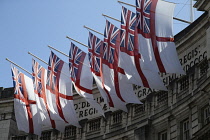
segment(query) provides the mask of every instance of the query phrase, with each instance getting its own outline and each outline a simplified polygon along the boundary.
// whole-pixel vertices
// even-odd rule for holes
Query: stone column
[[[86,128],[87,122],[88,119],[84,119],[80,121],[79,122],[81,126],[81,128],[79,128],[80,132],[80,136],[79,140],[85,140],[86,139],[86,135],[87,129],[86,130],[87,126]]]

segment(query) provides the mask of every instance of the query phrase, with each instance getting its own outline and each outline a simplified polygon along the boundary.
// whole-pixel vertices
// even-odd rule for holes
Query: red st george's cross
[[[66,122],[67,122],[64,116],[61,105],[59,97],[69,100],[73,100],[73,97],[71,96],[65,95],[59,92],[59,81],[61,73],[61,70],[63,66],[64,62],[65,61],[63,61],[59,58],[52,52],[51,53],[50,58],[48,64],[47,80],[46,87],[52,94],[55,94],[56,98],[56,104],[58,111],[59,114],[62,119]]]
[[[143,84],[144,87],[148,87],[149,89],[149,85],[147,80],[141,69],[140,62],[139,58],[140,59],[141,58],[138,47],[138,37],[136,27],[136,14],[132,12],[124,7],[122,7],[121,22],[121,32],[120,51],[123,52],[127,53],[129,55],[134,57],[135,65],[140,77],[141,77]]]
[[[121,100],[121,101],[125,102],[121,95],[119,87],[119,83],[118,72],[125,75],[125,74],[124,70],[118,67],[119,48],[120,46],[120,31],[117,27],[112,24],[107,20],[104,34],[104,41],[103,50],[102,63],[108,66],[109,68],[114,70],[114,84],[116,91],[117,95]]]
[[[161,72],[165,73],[166,71],[162,62],[158,49],[157,41],[164,42],[173,42],[174,39],[169,37],[160,37],[156,36],[155,17],[155,12],[158,0],[136,0],[137,22],[137,26],[138,34],[141,34],[144,38],[148,38],[151,39],[152,45],[153,50],[156,61],[160,72]]]
[[[47,103],[46,92],[44,86],[45,88],[45,83],[44,79],[45,81],[44,75],[45,77],[45,72],[46,72],[44,68],[40,65],[39,64],[39,63],[34,60],[32,62],[32,78],[34,86],[34,90],[35,94],[36,94],[45,101],[44,102],[44,103],[47,110],[47,112],[49,116],[52,127],[53,128],[57,127],[55,125],[55,121],[51,119],[50,114],[49,108]]]
[[[24,104],[25,102],[28,117],[29,127],[29,133],[34,133],[34,127],[32,117],[33,117],[32,114],[30,106],[30,104],[36,104],[36,101],[30,100],[28,99],[28,95],[25,82],[24,75],[24,74],[19,72],[15,67],[12,67],[12,73],[14,89],[14,98],[15,98],[22,101]]]
[[[109,105],[110,107],[114,107],[113,102],[111,98],[109,93],[105,87],[104,84],[103,76],[101,68],[102,68],[101,64],[101,60],[103,49],[103,41],[101,40],[90,32],[89,33],[89,37],[88,44],[89,48],[88,49],[89,52],[88,53],[89,60],[91,68],[91,71],[97,76],[101,77],[102,86],[107,95],[109,99]]]

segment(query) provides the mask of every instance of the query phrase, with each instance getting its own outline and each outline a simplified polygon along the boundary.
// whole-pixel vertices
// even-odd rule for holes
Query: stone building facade
[[[198,10],[206,12],[201,17],[175,36],[175,41],[180,61],[187,74],[185,75],[167,74],[161,74],[164,84],[168,87],[168,91],[157,91],[136,86],[134,88],[136,95],[144,104],[140,105],[130,104],[127,105],[128,109],[128,113],[121,111],[108,108],[101,97],[96,87],[94,87],[94,95],[96,99],[101,105],[105,112],[105,118],[99,115],[95,109],[90,107],[90,105],[82,98],[77,95],[74,96],[75,104],[75,108],[79,118],[82,128],[77,128],[73,126],[67,126],[64,133],[45,127],[41,137],[34,135],[29,135],[23,132],[18,131],[15,119],[13,103],[13,88],[0,88],[0,140],[66,140],[79,140],[83,139],[94,140],[99,140],[103,139],[110,140],[188,140],[210,140],[210,56],[210,0],[197,0],[195,6]]]

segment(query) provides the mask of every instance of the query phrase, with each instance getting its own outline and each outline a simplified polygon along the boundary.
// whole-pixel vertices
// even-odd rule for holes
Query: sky
[[[49,45],[67,54],[69,53],[70,44],[70,40],[66,38],[67,35],[85,44],[88,44],[88,30],[83,27],[85,25],[102,33],[104,32],[106,18],[102,14],[106,14],[115,18],[120,19],[122,5],[135,12],[135,8],[120,4],[115,0],[43,0],[0,0],[0,87],[8,88],[13,86],[10,63],[4,59],[7,58],[19,65],[30,72],[32,68],[32,56],[27,53],[30,52],[47,62],[50,54],[50,50],[47,46]],[[180,18],[189,21],[190,19],[190,0],[166,0],[177,4],[176,5],[174,15],[174,17]],[[173,21],[173,31],[174,35],[186,28],[189,24],[174,20]],[[60,58],[67,62],[68,58],[54,51]],[[194,10],[195,19],[199,17],[202,13]],[[135,5],[135,0],[121,0],[128,3]],[[118,27],[121,25],[116,21],[107,18],[110,21]],[[80,48],[87,52],[87,48],[79,44],[75,43]],[[43,67],[47,68],[47,65],[39,61],[38,61]],[[28,76],[31,77],[31,76],[19,68],[18,69]],[[103,39],[103,36],[95,34],[100,38]]]

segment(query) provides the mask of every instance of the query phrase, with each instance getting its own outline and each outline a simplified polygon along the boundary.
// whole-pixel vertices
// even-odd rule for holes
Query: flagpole
[[[136,6],[128,3],[126,3],[122,1],[118,1],[116,2],[121,3],[132,7],[136,8]]]
[[[49,45],[48,46],[48,47],[62,54],[67,57],[70,57],[68,55],[53,47]]]
[[[190,24],[192,23],[192,22],[181,19],[174,17],[173,18],[173,19],[183,22]],[[120,1],[117,2],[120,3],[133,7],[136,8],[136,6],[131,4]]]
[[[102,35],[102,33],[99,32],[86,26],[83,27],[89,29],[92,31]],[[104,36],[105,35],[103,35],[103,36]],[[116,41],[117,41],[117,40],[116,39]]]
[[[95,30],[84,25],[84,28],[88,29],[94,32],[104,36],[105,35]]]
[[[56,51],[69,58],[70,57],[66,54],[55,48],[49,45],[48,46],[48,47]],[[84,65],[89,67],[89,66],[85,64],[80,61],[78,61]]]
[[[68,36],[65,37],[76,42],[88,48],[90,47],[86,45],[72,38]]]
[[[121,22],[120,20],[112,17],[105,14],[102,14],[102,16],[107,17],[116,21]]]
[[[104,36],[104,34],[97,31],[84,25],[83,27],[90,30],[103,36]]]
[[[103,14],[101,15],[107,17],[116,21],[121,22],[120,20],[107,15]],[[190,24],[191,24],[191,22],[187,22]],[[182,19],[179,19],[180,22]],[[174,17],[174,19],[178,19],[176,18]],[[183,22],[185,22],[184,19]]]
[[[27,53],[41,61],[49,66],[49,64],[40,58],[29,52]],[[67,74],[62,72],[61,73],[68,77],[71,77]]]
[[[48,65],[48,63],[38,57],[33,54],[29,52],[27,53],[34,57],[46,64]]]
[[[70,57],[66,54],[55,48],[49,45],[48,46],[48,47],[56,51],[69,58]]]
[[[7,58],[6,59],[6,60],[18,67],[20,68],[29,74],[32,75],[32,73],[31,73],[25,69],[15,63]]]

